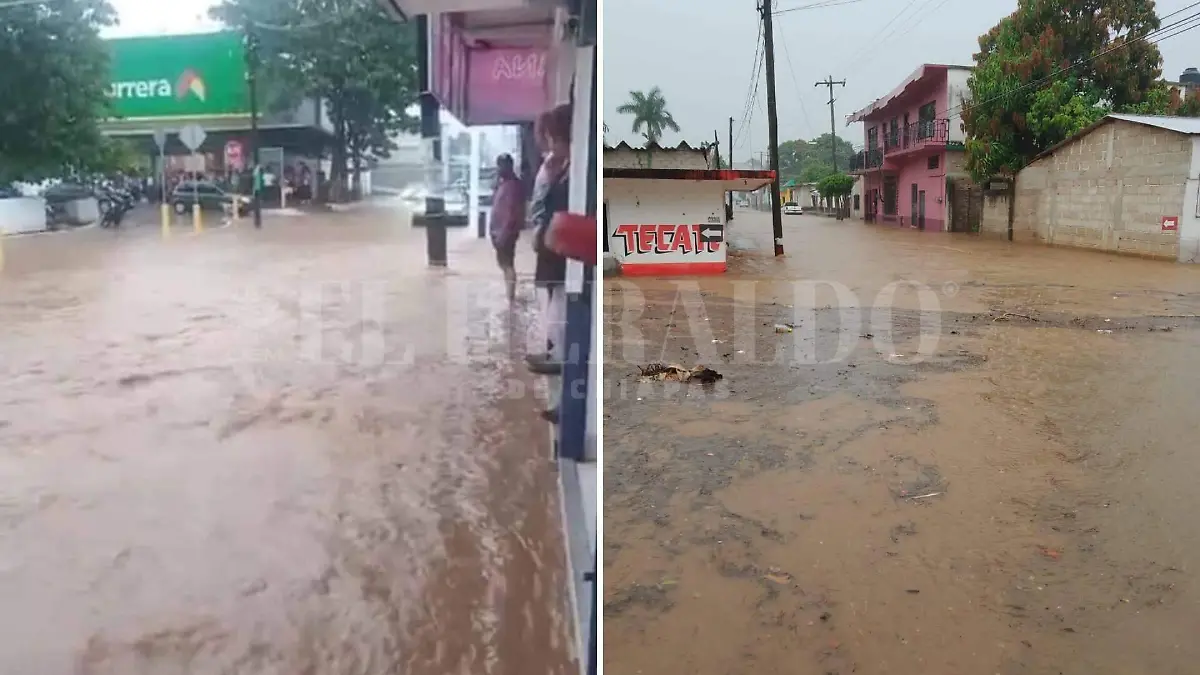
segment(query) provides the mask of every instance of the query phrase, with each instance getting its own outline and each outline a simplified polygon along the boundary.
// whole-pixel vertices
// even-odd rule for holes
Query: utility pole
[[[717,160],[716,165],[717,170],[721,168],[721,156],[719,150],[719,135],[717,130],[714,130],[714,145],[713,145]]]
[[[818,82],[814,85],[816,87],[827,86],[829,90],[830,99],[827,104],[830,106],[831,128],[831,152],[832,166],[834,173],[837,173],[836,143],[837,139],[834,104],[836,99],[833,94],[833,88],[835,85],[846,86],[846,81],[833,81],[832,76],[828,76],[826,80]]]
[[[252,192],[253,223],[256,228],[262,228],[262,208],[261,203],[262,181],[262,172],[260,164],[260,147],[258,99],[258,73],[260,62],[260,47],[258,35],[253,24],[247,21],[245,40],[246,38],[247,80],[251,122]]]
[[[776,102],[775,73],[772,12],[774,0],[761,0],[760,9],[764,24],[764,48],[765,54],[769,135],[771,168],[775,173],[775,177],[771,184],[771,205],[775,256],[784,255],[783,242],[783,234],[780,199],[778,142],[778,124]]]
[[[734,119],[731,115],[729,119],[729,151],[728,153],[730,161],[729,169],[734,170],[733,161],[733,131]],[[732,191],[728,193],[728,207],[729,219],[732,219],[733,207],[733,194]]]

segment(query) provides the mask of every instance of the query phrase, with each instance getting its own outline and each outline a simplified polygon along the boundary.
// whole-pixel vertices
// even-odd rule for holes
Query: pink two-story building
[[[954,218],[955,191],[965,194],[967,181],[963,162],[965,135],[959,111],[968,90],[967,83],[971,70],[965,66],[926,64],[919,68],[895,90],[848,117],[848,123],[862,122],[864,126],[864,147],[853,159],[850,172],[862,177],[863,219],[934,231],[969,229],[966,217]]]

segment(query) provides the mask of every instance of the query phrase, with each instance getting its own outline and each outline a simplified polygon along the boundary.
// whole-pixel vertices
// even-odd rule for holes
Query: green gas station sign
[[[141,37],[110,40],[111,77],[109,96],[117,117],[126,119],[185,118],[237,116],[249,114],[246,68],[242,35],[231,32],[205,34]]]

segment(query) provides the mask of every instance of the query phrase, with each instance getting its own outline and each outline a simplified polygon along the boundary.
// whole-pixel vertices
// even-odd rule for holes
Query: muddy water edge
[[[1038,270],[981,257],[989,244],[957,240],[931,259],[928,239],[878,258],[872,242],[859,251],[866,271],[832,260],[815,270],[750,254],[734,261],[735,274],[691,285],[624,280],[605,286],[605,664],[615,673],[933,673],[1189,673],[1200,658],[1200,644],[1187,638],[1200,623],[1200,587],[1194,579],[1200,542],[1194,518],[1200,499],[1190,487],[1198,463],[1191,449],[1198,434],[1196,373],[1200,284],[1168,265],[1033,248]],[[888,330],[895,346],[879,349],[874,326],[823,295],[797,315],[791,279],[853,279],[858,296],[870,298],[888,281],[926,277],[937,290],[953,276],[953,293],[940,292],[938,312],[919,312],[916,295],[900,291]],[[637,366],[655,362],[711,365],[726,377],[713,386],[639,382]],[[858,340],[847,358],[817,366],[795,363],[796,350],[813,349],[819,360],[829,360],[848,331]],[[933,355],[916,363],[896,356],[915,352],[923,319],[939,338]],[[844,243],[859,244],[863,235],[836,234]],[[778,323],[797,323],[793,333],[776,333]],[[1104,273],[1084,272],[1089,261]]]

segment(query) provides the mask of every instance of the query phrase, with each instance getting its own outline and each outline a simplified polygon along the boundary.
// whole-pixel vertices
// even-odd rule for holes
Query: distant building
[[[635,147],[622,143],[604,150],[604,205],[605,251],[621,263],[622,274],[632,276],[667,276],[720,274],[726,272],[727,250],[725,235],[727,222],[726,201],[729,192],[752,192],[770,184],[775,178],[774,172],[759,170],[718,170],[712,167],[708,150],[683,143],[673,148],[658,146]]]
[[[925,64],[890,93],[848,117],[848,123],[864,123],[864,149],[856,154],[851,165],[851,173],[862,177],[862,214],[865,219],[930,230],[966,229],[953,226],[953,195],[948,193],[948,182],[961,181],[964,194],[969,181],[964,171],[964,145],[966,137],[959,109],[968,92],[969,66]]]
[[[1175,82],[1166,82],[1168,87],[1179,92],[1181,98],[1186,98],[1190,92],[1195,91],[1200,92],[1200,69],[1193,67],[1189,67],[1180,76],[1179,81]]]

